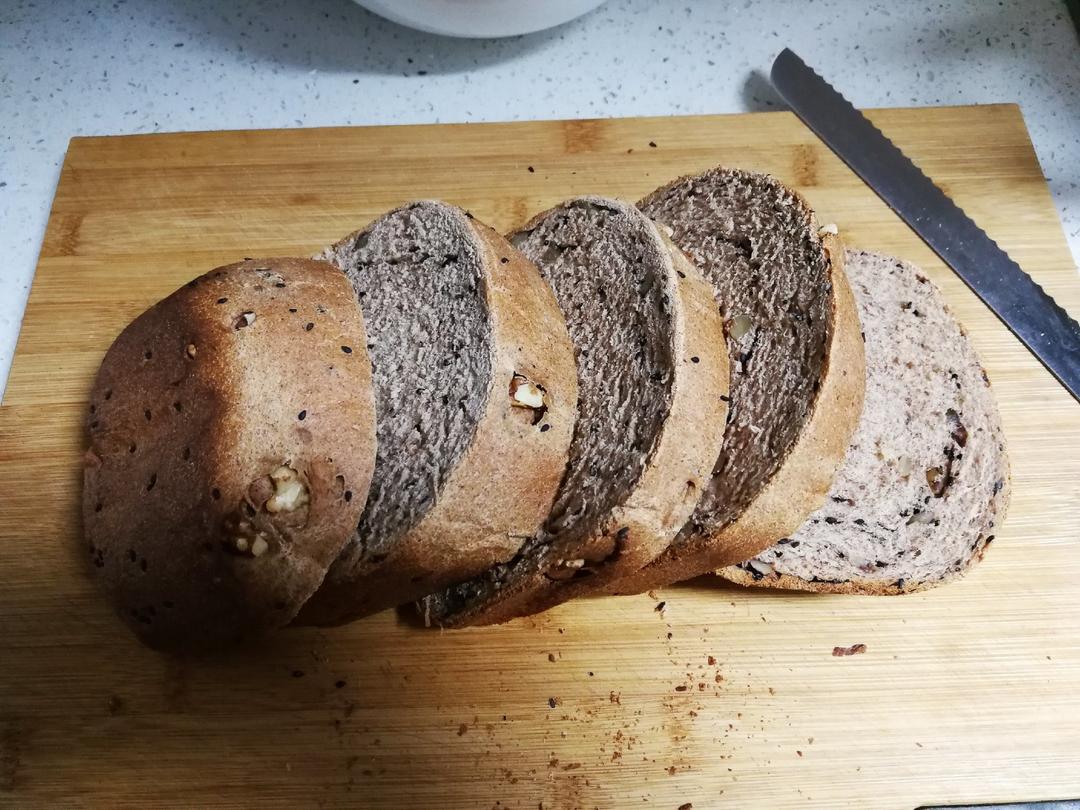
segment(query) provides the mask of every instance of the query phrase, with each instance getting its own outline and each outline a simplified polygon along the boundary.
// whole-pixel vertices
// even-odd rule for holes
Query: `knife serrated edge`
[[[789,97],[776,77],[777,66],[784,60],[793,62],[796,68],[807,71],[836,96],[855,114],[862,124],[876,136],[886,150],[891,150],[905,169],[927,184],[936,194],[935,202],[950,210],[960,222],[992,246],[1052,309],[1065,329],[1071,332],[1072,346],[1066,347],[1075,355],[1080,348],[1080,326],[1056,300],[1036,281],[990,236],[924,172],[871,121],[856,108],[827,80],[789,49],[785,48],[774,62],[772,74],[773,84],[802,120],[912,228],[954,271],[968,286],[1079,401],[1080,394],[1074,382],[1064,379],[1033,344],[1033,339],[1022,334],[984,295],[977,285],[979,280],[970,278],[950,260],[949,251],[935,244],[930,237],[922,233],[916,223],[930,223],[930,218],[926,217],[913,223],[864,173],[860,166],[832,144],[829,131],[819,126],[803,113],[801,99]],[[1077,366],[1080,362],[1074,355],[1072,362]],[[1045,331],[1038,336],[1045,338]]]

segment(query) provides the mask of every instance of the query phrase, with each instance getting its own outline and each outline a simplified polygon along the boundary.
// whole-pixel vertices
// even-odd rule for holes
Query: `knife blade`
[[[790,49],[782,50],[771,69],[771,83],[796,114],[935,251],[1080,403],[1080,326],[958,206],[894,144],[835,89]]]

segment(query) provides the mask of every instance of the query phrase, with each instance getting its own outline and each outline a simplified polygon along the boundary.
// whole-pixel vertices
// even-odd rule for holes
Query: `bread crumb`
[[[834,647],[831,654],[835,657],[841,657],[864,653],[867,651],[867,647],[864,643],[860,643],[847,647]]]

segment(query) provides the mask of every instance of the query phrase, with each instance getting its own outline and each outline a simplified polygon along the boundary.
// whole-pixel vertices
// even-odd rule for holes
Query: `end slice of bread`
[[[323,262],[289,258],[246,261],[214,270],[182,287],[135,319],[119,336],[105,355],[91,394],[83,501],[85,542],[92,565],[120,613],[146,643],[163,648],[203,648],[228,644],[287,625],[316,588],[354,529],[367,494],[375,461],[375,412],[364,325],[349,284],[337,269]]]
[[[354,535],[298,617],[297,624],[336,625],[412,600],[513,558],[546,518],[565,466],[576,410],[576,378],[573,353],[559,305],[533,265],[499,235],[456,207],[439,201],[418,201],[398,208],[328,249],[325,254],[348,276],[367,321],[377,412],[378,450],[370,495]]]
[[[1009,467],[1000,420],[988,379],[966,335],[935,287],[916,266],[878,253],[849,251],[846,265],[864,326],[868,378],[863,416],[824,506],[796,531],[747,562],[719,570],[720,576],[745,585],[840,593],[895,594],[932,587],[958,577],[982,557],[1006,511],[1009,493]]]
[[[722,322],[711,288],[655,224],[632,206],[610,199],[588,197],[571,200],[537,217],[512,238],[550,284],[564,312],[577,357],[579,396],[578,415],[568,461],[552,511],[544,526],[513,559],[477,577],[425,598],[420,607],[428,622],[442,626],[496,623],[545,609],[585,593],[604,589],[608,583],[645,565],[665,548],[695,508],[719,450],[727,411],[728,369]]]
[[[715,289],[721,306],[732,365],[731,406],[723,447],[715,464],[712,479],[690,521],[660,557],[643,570],[614,584],[614,592],[638,592],[709,572],[721,566],[745,560],[796,529],[823,502],[861,412],[865,373],[860,329],[852,295],[842,270],[843,252],[838,237],[819,226],[813,211],[799,195],[770,176],[720,167],[695,177],[682,178],[650,195],[639,204],[646,214],[674,229],[673,241],[689,255]]]

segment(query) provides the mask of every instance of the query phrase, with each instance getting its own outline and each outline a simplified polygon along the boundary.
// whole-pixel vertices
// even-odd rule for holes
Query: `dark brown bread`
[[[538,216],[511,238],[540,269],[563,309],[578,358],[578,415],[569,461],[545,528],[527,541],[513,559],[423,600],[420,608],[428,622],[442,626],[495,623],[542,610],[588,592],[599,590],[620,576],[637,570],[662,551],[692,512],[720,448],[727,409],[728,369],[722,324],[710,286],[654,224],[632,206],[610,199],[589,197],[572,200]]]
[[[724,314],[732,364],[731,409],[723,446],[710,482],[691,520],[663,554],[644,570],[615,584],[616,592],[636,592],[695,576],[747,559],[797,528],[823,501],[861,412],[864,383],[863,350],[854,302],[842,269],[842,248],[832,229],[820,230],[813,211],[799,195],[767,175],[721,168],[673,182],[640,202],[643,212],[674,229],[673,241],[688,254],[714,286]]]
[[[213,647],[286,626],[317,587],[356,524],[367,493],[375,459],[374,407],[364,325],[347,280],[331,265],[304,259],[263,259],[222,267],[194,280],[142,314],[122,332],[106,354],[91,393],[83,499],[86,549],[95,571],[122,616],[145,642],[161,648]]]
[[[827,502],[791,535],[747,562],[719,570],[720,576],[746,585],[842,593],[891,594],[926,589],[958,577],[981,558],[1004,516],[1009,496],[1009,469],[1000,420],[987,377],[964,331],[952,315],[936,287],[915,266],[884,255],[849,250],[846,266],[864,325],[868,374],[864,412],[844,463],[834,481]]]
[[[406,204],[332,247],[325,254],[345,271],[365,312],[374,371],[379,445],[371,494],[354,536],[330,569],[323,584],[298,617],[299,624],[335,625],[412,600],[513,558],[548,514],[566,459],[576,411],[576,377],[572,349],[558,304],[532,264],[497,234],[456,207],[434,200]]]

